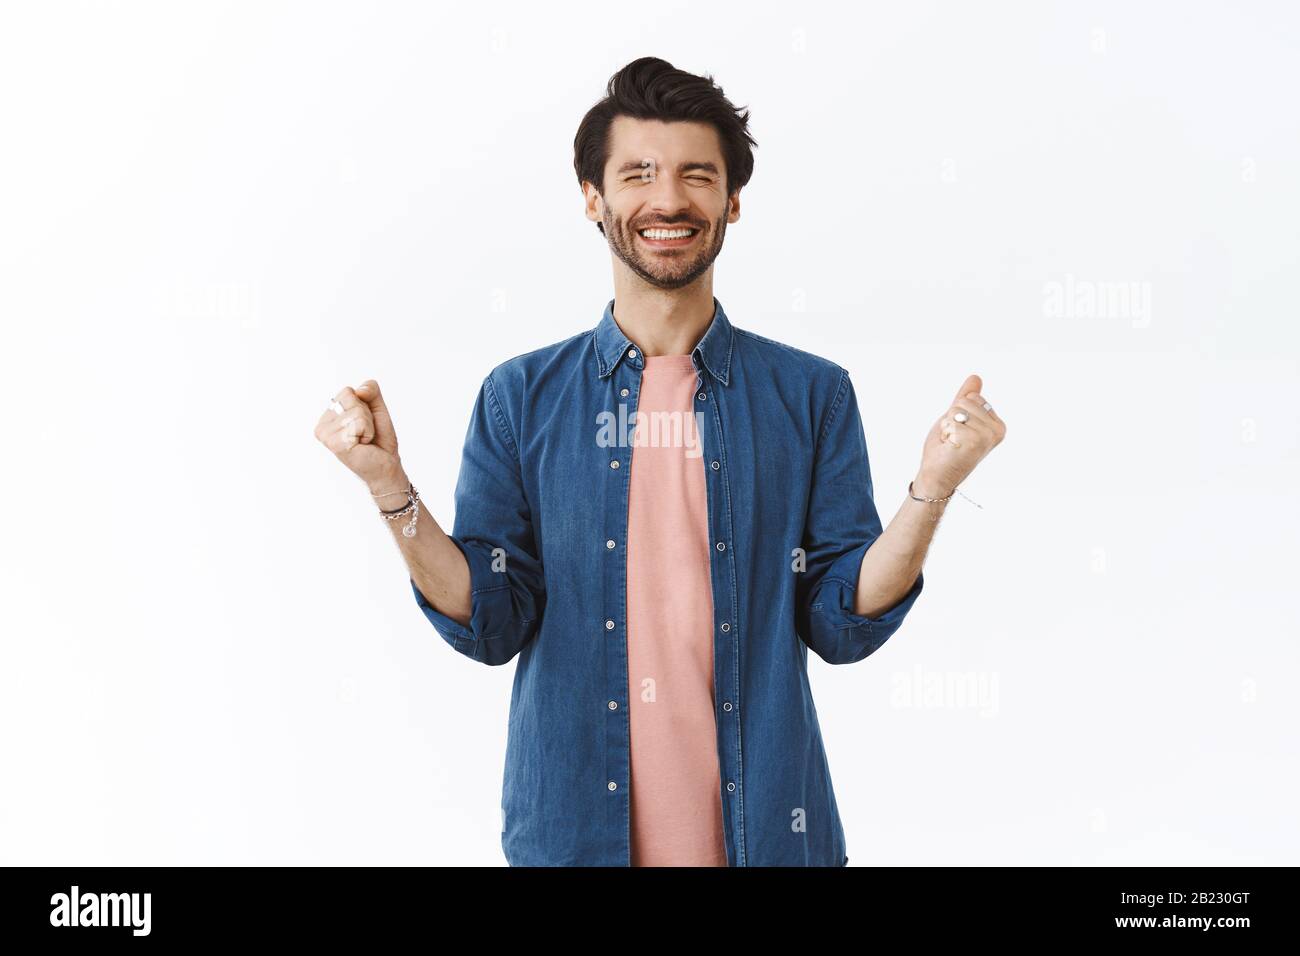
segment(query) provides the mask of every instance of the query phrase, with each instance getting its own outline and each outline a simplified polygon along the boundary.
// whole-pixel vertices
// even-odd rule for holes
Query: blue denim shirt
[[[502,847],[510,865],[630,865],[629,684],[625,620],[629,474],[643,357],[615,321],[613,299],[595,328],[499,364],[484,379],[471,415],[456,489],[453,540],[466,556],[471,576],[472,610],[468,628],[434,609],[411,580],[420,609],[453,650],[484,664],[501,665],[517,658],[510,707],[504,778]],[[808,648],[833,665],[860,661],[881,646],[900,625],[924,586],[922,574],[897,605],[875,618],[854,614],[854,594],[863,555],[883,530],[874,499],[865,436],[849,372],[828,360],[733,326],[716,297],[713,321],[691,353],[698,378],[695,402],[706,479],[714,623],[714,698],[725,844],[729,866],[843,866],[847,861],[846,845],[807,673]]]

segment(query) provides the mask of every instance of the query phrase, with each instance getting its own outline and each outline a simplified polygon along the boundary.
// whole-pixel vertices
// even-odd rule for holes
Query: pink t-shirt
[[[690,355],[645,356],[634,435],[630,476],[627,575],[628,654],[631,746],[631,825],[633,866],[726,866],[714,703],[712,599],[705,476],[700,437],[694,414],[696,375]]]

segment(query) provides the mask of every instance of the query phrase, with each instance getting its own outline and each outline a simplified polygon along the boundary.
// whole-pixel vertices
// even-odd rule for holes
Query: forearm
[[[947,502],[936,503],[920,502],[907,495],[895,516],[876,541],[867,549],[861,564],[855,596],[855,613],[869,617],[878,617],[903,599],[916,581]],[[918,496],[936,498],[947,496],[952,489],[933,487],[923,476],[918,475],[913,483],[913,491]]]
[[[421,501],[415,536],[405,537],[401,529],[410,522],[410,513],[393,520],[378,519],[388,527],[405,561],[411,579],[429,604],[442,613],[464,625],[469,626],[471,611],[471,588],[469,567],[464,555],[456,544],[445,533]],[[409,481],[403,470],[375,482],[370,488],[371,495],[385,495],[371,500],[378,508],[392,511],[409,503],[404,497]]]

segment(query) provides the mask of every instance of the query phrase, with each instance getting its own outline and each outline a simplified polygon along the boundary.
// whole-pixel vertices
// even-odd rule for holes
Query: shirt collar
[[[691,353],[698,370],[701,362],[714,378],[724,385],[728,383],[732,347],[733,329],[720,302],[714,297],[715,312],[710,325]],[[609,376],[620,361],[626,359],[639,369],[643,367],[641,350],[637,349],[635,357],[628,357],[629,348],[633,345],[614,319],[614,299],[610,299],[593,337],[598,373],[601,378]]]

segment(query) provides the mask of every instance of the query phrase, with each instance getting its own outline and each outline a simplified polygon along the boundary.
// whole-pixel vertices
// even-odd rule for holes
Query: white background
[[[476,386],[495,363],[594,326],[612,292],[608,247],[582,212],[571,147],[578,122],[618,66],[645,54],[713,76],[737,105],[751,107],[758,165],[716,267],[715,293],[737,325],[837,360],[854,374],[884,520],[900,506],[927,430],[972,370],[1010,427],[1008,437],[969,480],[943,520],[926,566],[927,589],[900,632],[865,662],[835,669],[810,654],[812,677],[852,864],[1298,864],[1295,558],[1297,507],[1300,18],[1291,4],[870,4],[434,5],[359,3],[7,3],[0,17],[0,309],[3,322],[3,640],[0,653],[0,862],[8,864],[502,864],[499,806],[511,673],[456,655],[416,608],[399,554],[362,485],[313,439],[315,419],[339,387],[377,377],[395,414],[405,464],[444,528]],[[1149,308],[1121,315],[1073,297],[1123,287],[1149,296]],[[985,692],[970,700],[943,690],[966,676]],[[1068,283],[1074,308],[1051,304]]]

